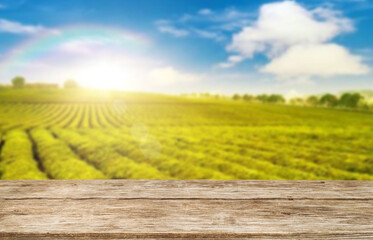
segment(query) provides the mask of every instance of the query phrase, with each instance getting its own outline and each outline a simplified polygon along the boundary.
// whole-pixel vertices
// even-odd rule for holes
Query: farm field
[[[0,173],[1,179],[203,179],[346,179],[373,180],[373,114],[368,112],[348,111],[333,109],[242,102],[227,100],[203,99],[151,94],[92,91],[60,90],[8,90],[0,90]]]

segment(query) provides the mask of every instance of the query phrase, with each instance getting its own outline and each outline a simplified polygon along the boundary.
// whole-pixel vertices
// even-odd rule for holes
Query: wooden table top
[[[213,239],[373,239],[373,181],[255,181],[168,180],[10,180],[2,180],[0,184],[0,239]]]

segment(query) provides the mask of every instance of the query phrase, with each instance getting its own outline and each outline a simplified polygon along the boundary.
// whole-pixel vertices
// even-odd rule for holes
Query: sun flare
[[[109,61],[100,62],[95,64],[87,65],[81,68],[76,75],[78,81],[80,85],[85,86],[90,88],[105,89],[122,89],[125,84],[125,80],[129,78],[129,71],[126,70],[126,67],[114,62]]]

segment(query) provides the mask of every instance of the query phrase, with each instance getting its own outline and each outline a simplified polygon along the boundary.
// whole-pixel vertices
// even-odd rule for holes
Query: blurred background
[[[350,179],[373,180],[373,114],[372,61],[373,43],[371,27],[373,23],[373,4],[366,0],[260,1],[209,1],[185,0],[93,1],[0,0],[0,179],[281,179]]]

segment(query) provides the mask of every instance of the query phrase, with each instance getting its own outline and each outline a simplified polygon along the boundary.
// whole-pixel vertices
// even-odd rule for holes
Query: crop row
[[[219,148],[215,149],[211,149],[214,146],[205,144],[198,147],[190,145],[180,145],[180,140],[174,143],[172,138],[168,138],[164,135],[158,138],[161,144],[163,153],[183,161],[215,169],[222,172],[231,174],[240,179],[317,179],[312,173],[305,172],[292,168],[274,164],[270,162],[259,160],[232,152],[227,152],[219,151]],[[133,141],[131,136],[122,132],[116,131],[110,131],[109,135],[113,137],[114,136],[127,143]],[[116,146],[120,149],[117,151],[122,151],[126,146],[121,147],[117,142]],[[147,144],[147,140],[139,146]]]
[[[234,177],[226,175],[217,171],[206,169],[202,167],[194,165],[195,164],[180,161],[176,159],[171,158],[160,153],[157,148],[153,149],[147,149],[147,155],[146,157],[137,144],[135,145],[128,141],[115,142],[113,138],[109,137],[99,130],[91,132],[84,137],[87,139],[92,139],[102,146],[120,156],[128,158],[139,164],[153,167],[164,174],[163,178],[197,179],[234,179]],[[59,130],[66,133],[66,130]],[[119,148],[123,151],[118,151]]]
[[[306,172],[310,172],[319,176],[335,179],[371,179],[372,176],[367,175],[372,168],[370,164],[360,162],[358,156],[352,156],[346,160],[337,158],[340,153],[330,153],[328,156],[327,151],[313,155],[312,148],[292,148],[292,144],[276,144],[269,138],[256,138],[248,134],[244,139],[235,134],[235,138],[226,134],[224,135],[216,129],[210,132],[206,128],[200,133],[196,132],[187,134],[183,134],[177,131],[170,131],[164,130],[156,135],[165,141],[173,141],[170,139],[177,139],[176,143],[171,143],[174,148],[185,149],[189,149],[194,152],[198,152],[202,151],[209,155],[226,159],[233,159],[241,158],[245,157],[247,159],[254,158],[269,161],[275,164],[298,169]],[[359,169],[365,174],[360,174],[348,171],[353,167],[354,172]],[[246,130],[241,128],[241,132]],[[233,134],[231,128],[230,134]],[[366,158],[370,157],[367,154]]]
[[[166,145],[159,146],[157,141],[158,140],[150,136],[143,141],[137,142],[133,140],[132,136],[122,134],[118,131],[112,130],[107,130],[105,134],[99,134],[98,130],[86,131],[82,130],[87,136],[94,137],[100,136],[99,141],[104,144],[109,144],[119,152],[139,161],[147,161],[151,164],[165,170],[170,171],[177,168],[173,167],[177,163],[181,170],[185,169],[189,172],[195,172],[192,176],[184,175],[179,172],[170,173],[175,177],[188,178],[213,178],[208,175],[201,175],[201,173],[216,172],[220,172],[223,176],[215,176],[214,179],[225,179],[224,175],[232,176],[236,179],[281,179],[281,178],[268,172],[264,172],[258,169],[254,169],[221,159],[195,155],[188,158],[184,156],[168,154],[173,150]],[[178,152],[183,155],[183,151]]]
[[[351,172],[332,167],[328,165],[319,164],[307,159],[297,157],[289,154],[280,148],[269,151],[264,150],[255,145],[255,141],[244,147],[236,145],[230,142],[229,144],[223,144],[213,140],[200,142],[197,136],[210,135],[207,131],[186,135],[180,134],[176,137],[168,134],[166,130],[161,133],[157,135],[162,147],[162,153],[168,156],[179,160],[214,169],[233,175],[237,178],[243,177],[237,172],[244,171],[246,168],[267,173],[267,178],[272,178],[301,179],[373,179],[370,175]],[[131,145],[135,150],[135,142],[129,134],[128,130],[122,129],[121,131],[115,130],[105,130],[109,138],[117,135],[118,140],[111,143],[125,154],[128,154]],[[81,130],[86,132],[92,137],[97,136],[98,129],[93,132],[90,130]],[[232,166],[236,164],[241,165],[240,171],[234,172]],[[147,144],[137,144],[137,152]],[[103,137],[100,141],[104,144],[109,141]],[[238,145],[242,144],[239,139],[235,141]],[[126,144],[124,146],[121,142]]]
[[[349,179],[372,180],[373,176],[365,173],[348,171],[334,166],[339,162],[325,157],[323,162],[315,162],[311,154],[314,148],[300,148],[298,152],[293,151],[289,148],[281,149],[281,145],[275,141],[268,141],[264,145],[257,135],[245,135],[242,127],[234,139],[231,135],[218,138],[224,134],[216,129],[198,128],[186,130],[182,128],[154,128],[150,130],[151,134],[139,140],[131,134],[131,128],[126,127],[122,128],[68,130],[59,128],[53,128],[53,135],[49,130],[39,128],[30,130],[30,137],[26,131],[18,130],[13,130],[6,132],[2,139],[1,149],[0,172],[3,179],[43,179],[48,177],[58,179],[131,178],[166,179],[172,178],[187,179]],[[350,161],[355,166],[361,165],[368,169],[372,165]]]
[[[21,128],[26,129],[36,127],[41,127],[82,128],[98,128],[117,127],[125,125],[126,123],[124,112],[116,112],[115,107],[110,104],[16,104],[3,106],[5,105],[0,103],[0,114],[3,116],[0,120],[0,127],[5,130],[13,128]]]
[[[117,153],[110,148],[93,139],[82,136],[76,132],[64,129],[54,129],[53,131],[58,137],[62,139],[75,149],[77,153],[85,159],[89,163],[93,165],[107,176],[111,178],[142,179],[140,178],[149,179],[160,179],[169,178],[169,176],[165,175],[149,165],[144,163],[140,164],[128,158]]]
[[[3,145],[1,149],[0,166],[0,174],[2,179],[47,179],[47,176],[39,169],[38,164],[33,157],[33,150],[32,143],[29,138],[26,132],[19,130],[13,130],[8,132],[2,137]]]
[[[102,179],[106,178],[103,174],[92,166],[88,164],[84,161],[79,158],[69,147],[66,143],[58,139],[57,139],[46,130],[44,129],[32,129],[31,132],[31,136],[35,142],[37,150],[36,152],[39,159],[43,167],[48,174],[54,179]]]
[[[262,104],[246,104],[222,101],[218,102],[201,102],[184,100],[185,102],[155,104],[147,103],[134,103],[126,104],[122,102],[90,103],[44,103],[27,104],[5,103],[0,103],[0,114],[4,117],[0,118],[0,124],[4,129],[19,126],[26,128],[33,127],[87,128],[100,128],[128,126],[137,122],[141,122],[151,126],[182,126],[186,127],[203,126],[274,126],[290,127],[303,126],[322,128],[328,129],[349,127],[370,128],[373,122],[371,114],[355,112],[346,112],[329,109],[303,108],[291,106],[278,106]]]

